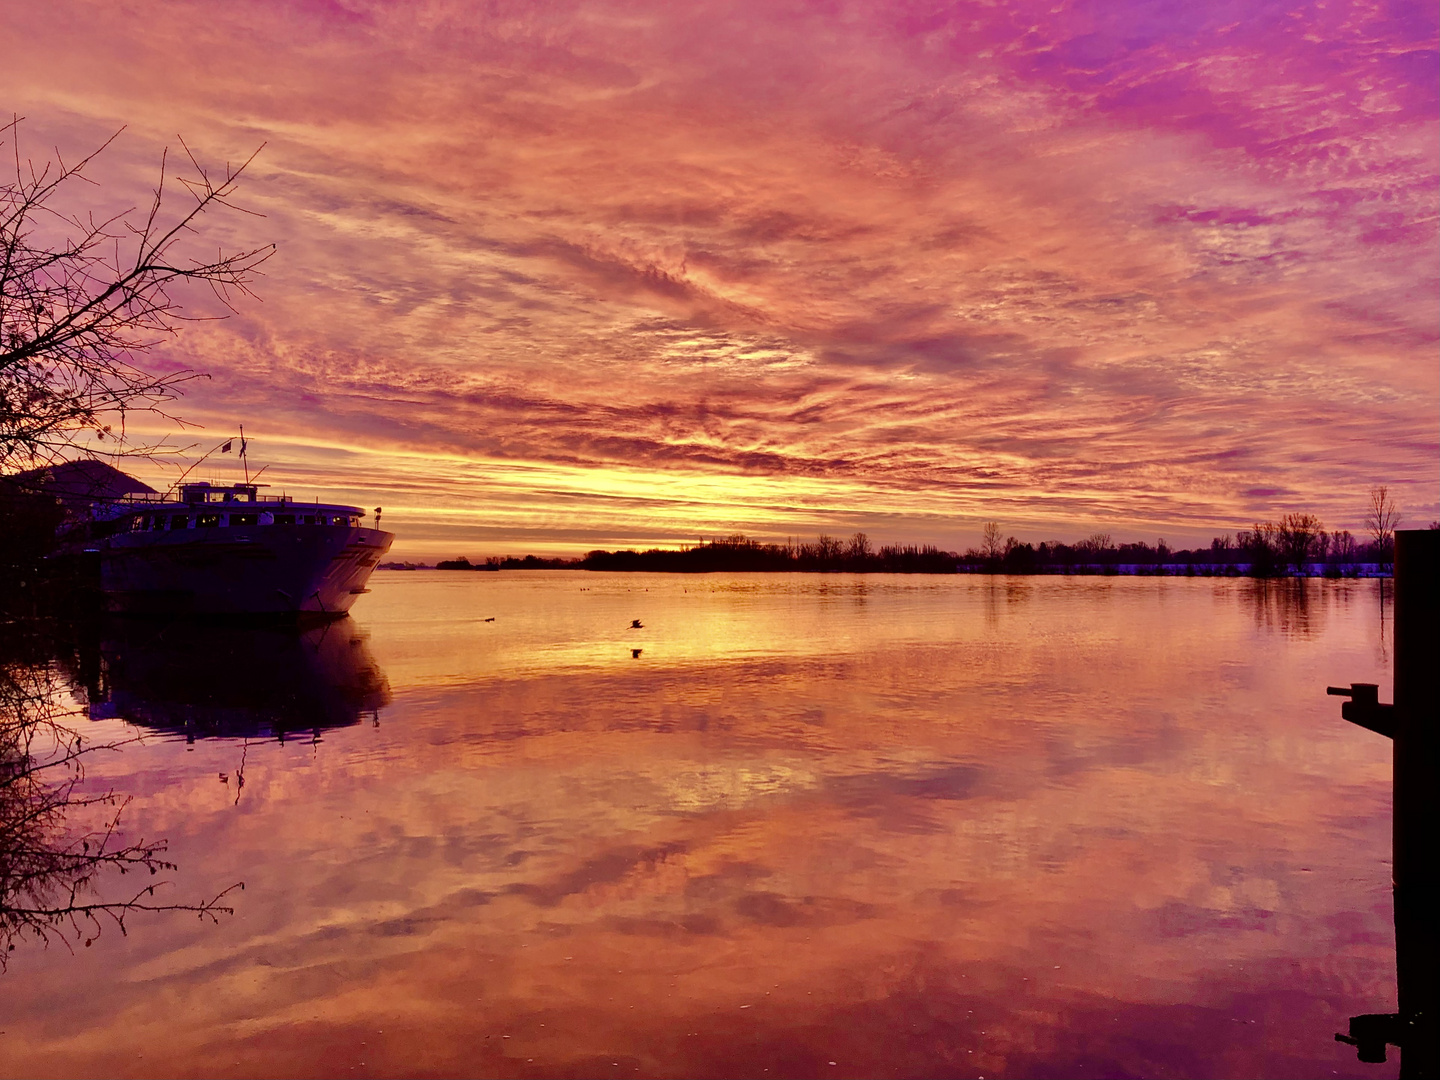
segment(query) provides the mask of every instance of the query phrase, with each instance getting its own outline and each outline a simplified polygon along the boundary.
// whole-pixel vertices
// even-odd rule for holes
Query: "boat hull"
[[[117,613],[280,617],[339,618],[362,595],[371,572],[390,547],[395,536],[379,530],[338,525],[262,525],[254,526],[121,534],[108,539],[101,551],[101,588],[107,609]]]

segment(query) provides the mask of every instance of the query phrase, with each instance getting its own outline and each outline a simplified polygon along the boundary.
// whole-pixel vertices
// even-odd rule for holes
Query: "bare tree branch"
[[[0,470],[52,463],[88,436],[113,443],[114,453],[150,451],[127,442],[126,414],[142,410],[175,420],[164,408],[197,373],[187,370],[156,375],[140,366],[136,357],[176,334],[183,323],[199,317],[185,314],[174,290],[191,282],[205,282],[224,309],[234,313],[238,298],[253,296],[250,287],[275,245],[230,252],[217,250],[213,258],[181,257],[181,241],[198,234],[201,216],[219,207],[250,213],[232,202],[240,178],[256,154],[213,177],[181,139],[193,176],[175,176],[194,202],[172,218],[166,215],[169,162],[166,153],[150,205],[137,225],[134,209],[106,218],[65,212],[55,205],[65,186],[92,182],[85,171],[121,132],[72,166],[59,154],[39,164],[20,156],[18,116],[0,128],[0,145],[7,136],[13,143],[14,179],[0,184]]]
[[[133,912],[184,911],[214,920],[233,911],[222,902],[241,882],[208,899],[197,902],[168,902],[158,892],[173,883],[166,876],[178,868],[165,858],[165,840],[125,840],[120,823],[127,803],[110,792],[89,795],[82,790],[85,758],[97,752],[118,750],[125,742],[89,743],[66,724],[72,713],[67,685],[52,659],[25,655],[0,656],[0,972],[6,968],[10,953],[22,938],[90,945],[106,924],[125,932],[127,916]],[[133,873],[154,879],[115,900],[97,895],[102,879]],[[4,628],[11,646],[26,633],[15,625]]]
[[[1387,564],[1393,561],[1394,533],[1401,521],[1398,509],[1386,486],[1380,485],[1371,489],[1369,496],[1369,506],[1365,520],[1365,526],[1372,535],[1381,564]]]

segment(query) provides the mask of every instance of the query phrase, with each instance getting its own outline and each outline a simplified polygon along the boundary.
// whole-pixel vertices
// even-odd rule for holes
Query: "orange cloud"
[[[771,536],[822,528],[964,545],[980,519],[1071,535],[1092,528],[1193,538],[1301,506],[1353,529],[1369,484],[1390,482],[1415,520],[1435,515],[1436,124],[1415,72],[1435,48],[1427,23],[1358,5],[1286,19],[1263,10],[1160,15],[1145,5],[1043,9],[857,8],[845,18],[807,4],[690,6],[526,5],[481,17],[465,5],[248,5],[242,12],[160,3],[143,19],[84,4],[16,13],[1,83],[34,137],[77,150],[124,121],[131,130],[106,163],[105,194],[141,198],[162,145],[178,131],[211,155],[236,157],[267,142],[245,191],[262,218],[216,222],[218,236],[279,242],[259,303],[228,322],[188,332],[162,359],[211,373],[185,402],[185,414],[224,431],[243,421],[282,476],[395,507],[401,554],[661,542],[734,528]],[[323,465],[323,443],[344,448],[342,471]]]

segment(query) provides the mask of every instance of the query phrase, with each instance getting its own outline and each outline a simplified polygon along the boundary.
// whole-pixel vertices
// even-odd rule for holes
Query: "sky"
[[[259,153],[242,180],[243,214],[215,213],[194,250],[276,243],[253,299],[227,320],[193,322],[144,358],[154,369],[203,371],[174,411],[196,426],[176,435],[192,459],[244,425],[252,464],[277,491],[383,507],[401,558],[676,545],[739,531],[764,540],[866,531],[874,541],[971,546],[989,519],[1025,539],[1075,539],[1094,533],[1186,544],[1296,510],[1358,532],[1370,486],[1387,483],[1411,526],[1440,517],[1440,138],[1437,9],[1433,3],[1048,2],[1044,3],[539,2],[520,3],[7,3],[0,24],[0,104],[23,120],[20,156],[81,155],[124,127],[69,206],[117,209],[147,203],[164,149],[185,143],[212,168]],[[192,475],[231,480],[234,458],[219,456]],[[133,472],[168,486],[173,465],[138,463]],[[195,316],[215,313],[203,292],[180,297]],[[138,418],[140,434],[169,435],[174,426]]]

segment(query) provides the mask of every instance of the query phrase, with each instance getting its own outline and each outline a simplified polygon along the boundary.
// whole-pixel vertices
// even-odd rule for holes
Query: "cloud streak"
[[[139,192],[173,131],[221,156],[268,142],[247,192],[265,220],[225,223],[232,237],[280,241],[262,305],[186,336],[167,358],[213,374],[186,407],[207,426],[246,421],[295,482],[382,488],[412,550],[508,537],[559,550],[607,537],[659,542],[703,526],[781,535],[796,528],[870,528],[883,536],[964,543],[982,518],[1063,534],[1105,528],[1186,536],[1303,506],[1353,528],[1368,484],[1391,482],[1416,520],[1437,513],[1435,13],[1403,4],[1214,6],[733,3],[672,7],[643,3],[498,6],[482,17],[465,5],[253,5],[243,12],[158,4],[143,21],[80,3],[13,19],[4,89],[38,136],[78,149],[120,121],[132,129],[107,165],[112,190]],[[339,471],[324,464],[324,443],[347,449]]]

